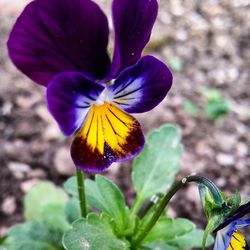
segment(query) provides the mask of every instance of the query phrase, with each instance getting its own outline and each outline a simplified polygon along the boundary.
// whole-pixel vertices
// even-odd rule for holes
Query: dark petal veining
[[[94,105],[90,110],[83,126],[78,132],[71,145],[71,155],[74,162],[77,167],[86,172],[99,172],[103,171],[110,166],[113,162],[124,161],[132,158],[139,154],[144,145],[144,137],[140,125],[136,119],[127,113],[119,109],[116,105],[109,103],[105,103],[100,106]]]
[[[88,112],[91,106],[96,100],[102,91],[103,91],[104,87],[87,79],[83,74],[76,72],[68,72],[59,74],[54,78],[48,86],[47,91],[47,105],[49,110],[57,122],[64,134],[68,136],[72,135],[75,131],[81,127]]]
[[[132,113],[140,113],[145,112],[150,110],[159,104],[164,98],[167,94],[171,87],[172,83],[172,75],[170,71],[166,65],[159,60],[154,57],[150,56],[144,56],[133,66],[127,68],[119,74],[113,85],[109,86],[108,89],[113,93],[114,97],[114,103],[127,112]]]

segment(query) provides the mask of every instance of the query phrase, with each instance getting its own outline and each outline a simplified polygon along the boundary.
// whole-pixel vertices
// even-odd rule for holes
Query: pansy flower
[[[8,42],[9,55],[14,63],[21,71],[38,84],[47,87],[47,104],[49,110],[66,136],[75,135],[71,148],[71,156],[77,167],[85,171],[96,172],[102,171],[114,162],[130,159],[136,155],[142,150],[144,143],[144,138],[139,122],[128,113],[139,113],[149,111],[161,102],[168,92],[172,83],[172,74],[166,65],[159,60],[152,56],[141,57],[142,50],[149,40],[152,28],[156,18],[158,6],[156,0],[114,0],[112,6],[114,33],[114,53],[111,61],[107,52],[107,47],[109,35],[108,22],[106,17],[97,4],[89,0],[35,0],[27,6],[17,20],[10,35]]]
[[[242,218],[245,216],[249,214],[250,216],[250,202],[240,206],[234,214],[227,217],[224,221],[216,230],[217,232],[214,250],[238,250],[249,249],[249,246],[244,235],[240,230],[244,228],[250,226],[250,217],[246,218]]]

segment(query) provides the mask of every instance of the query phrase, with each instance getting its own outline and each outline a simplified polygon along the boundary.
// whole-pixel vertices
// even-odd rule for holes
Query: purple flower
[[[39,84],[47,87],[47,102],[48,108],[66,136],[76,134],[71,147],[71,153],[73,160],[77,167],[85,171],[98,172],[102,171],[113,162],[131,159],[142,150],[144,143],[144,138],[140,125],[137,120],[127,113],[139,113],[149,111],[162,101],[170,89],[172,82],[172,74],[166,65],[159,60],[151,56],[141,57],[142,50],[149,40],[153,24],[156,18],[158,6],[156,0],[114,0],[112,5],[114,32],[115,30],[114,52],[112,62],[110,61],[107,50],[109,32],[107,19],[97,4],[89,0],[35,0],[28,5],[18,19],[10,35],[8,43],[9,55],[16,66],[31,79]]]
[[[243,217],[250,213],[250,202],[240,206],[234,214],[227,217],[221,225],[216,229],[217,233],[214,249],[215,250],[238,250],[249,249],[249,247],[247,243],[244,235],[239,230],[243,229],[242,228],[250,226],[250,218],[241,218]]]

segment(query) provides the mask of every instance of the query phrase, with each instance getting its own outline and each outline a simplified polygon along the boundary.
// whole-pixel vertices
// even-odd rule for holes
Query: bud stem
[[[196,182],[196,183],[205,185],[210,191],[212,194],[215,200],[222,204],[223,200],[223,197],[222,199],[221,193],[217,186],[210,180],[202,176],[192,175],[184,178],[179,181],[174,183],[170,190],[166,194],[161,201],[151,219],[139,233],[135,238],[133,242],[132,243],[133,248],[134,248],[139,245],[142,241],[147,235],[156,223],[162,214],[165,208],[168,204],[171,199],[182,187],[186,185],[186,183],[192,182]]]

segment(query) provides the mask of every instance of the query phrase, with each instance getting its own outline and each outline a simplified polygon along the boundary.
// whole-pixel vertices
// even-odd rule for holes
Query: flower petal
[[[228,234],[225,238],[225,235],[220,235],[218,239],[218,236],[217,236],[215,245],[214,250],[241,250],[248,249],[247,246],[248,246],[244,235],[240,232],[238,231],[234,231],[236,232],[233,232],[230,238],[229,237]],[[228,240],[228,238],[229,239],[229,243]]]
[[[159,104],[164,98],[167,94],[172,84],[172,75],[170,71],[166,65],[159,60],[151,56],[145,56],[139,60],[137,64],[133,66],[122,71],[116,80],[114,84],[107,88],[112,92],[113,92],[114,98],[113,102],[121,108],[127,112],[132,113],[138,113],[145,112],[150,110]]]
[[[68,71],[81,71],[93,78],[102,79],[106,74],[106,70],[110,67],[110,62],[106,50],[108,39],[108,25],[107,18],[96,4],[89,0],[34,0],[24,10],[17,20],[9,37],[8,46],[10,56],[16,66],[25,74],[37,83],[47,86],[52,77],[61,72]]]
[[[76,166],[84,171],[91,172],[100,172],[110,166],[113,162],[129,160],[136,155],[142,150],[144,143],[144,137],[140,125],[137,120],[114,105],[110,103],[105,102],[102,106],[93,105],[89,113],[84,125],[75,138],[71,147],[71,155]]]
[[[74,133],[78,129],[82,126],[85,117],[90,107],[93,103],[103,91],[104,87],[87,79],[83,74],[76,72],[60,73],[54,78],[48,86],[47,91],[47,102],[48,108],[51,113],[59,125],[64,134],[68,136]]]
[[[239,230],[245,227],[250,226],[250,218],[246,219],[239,219],[231,223],[224,228],[218,231],[216,237],[215,245],[214,246],[214,250],[235,249],[236,250],[245,249],[243,248],[229,248],[231,242],[231,244],[233,243],[232,240],[233,236],[241,237],[241,246],[247,243],[243,241],[245,240],[245,238],[242,234],[237,231]],[[239,233],[236,235],[234,234],[237,232]]]
[[[236,221],[236,228],[238,229],[242,229],[242,228],[250,226],[250,218],[246,218],[248,219],[240,219]],[[250,211],[249,212],[250,214]]]
[[[120,71],[125,68],[132,65],[140,59],[142,50],[145,46],[150,38],[152,28],[156,18],[158,9],[158,5],[156,0],[138,0],[134,1],[128,0],[114,0],[112,5],[113,15],[113,19],[115,34],[115,47],[111,69],[110,74],[111,78],[115,78]]]
[[[214,250],[226,250],[228,247],[230,243],[231,238],[235,231],[236,231],[235,224],[231,224],[221,230],[217,232],[214,248]]]
[[[239,231],[235,231],[232,236],[230,242],[229,247],[228,245],[228,250],[243,250],[250,249],[246,247],[248,246],[247,244],[245,236],[240,232]]]

